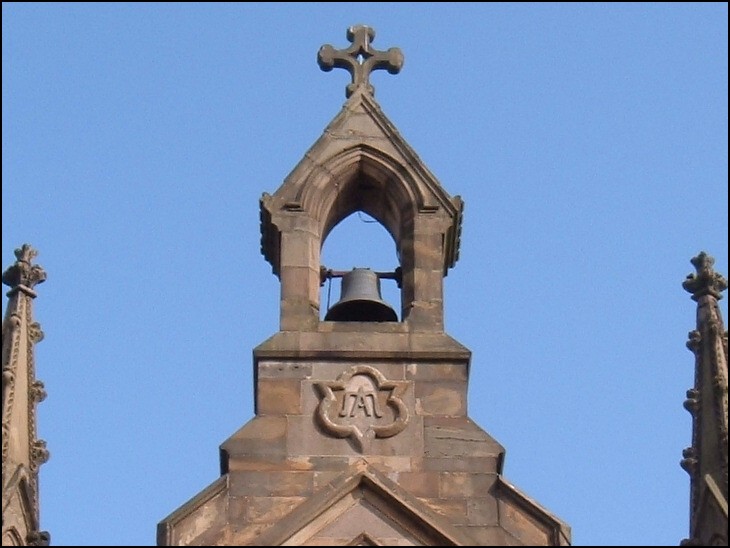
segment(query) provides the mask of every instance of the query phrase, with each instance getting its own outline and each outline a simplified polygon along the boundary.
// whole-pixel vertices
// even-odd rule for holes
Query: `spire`
[[[693,416],[692,445],[683,451],[683,458],[680,463],[690,476],[690,538],[682,541],[682,545],[696,545],[700,546],[727,545],[728,509],[728,395],[727,336],[718,303],[727,287],[727,280],[713,269],[714,259],[704,252],[690,260],[697,272],[687,276],[683,286],[697,303],[697,318],[696,329],[690,332],[687,346],[695,354],[695,386],[688,391],[684,406]]]
[[[348,49],[336,50],[329,44],[323,45],[318,52],[318,64],[323,71],[328,72],[335,68],[342,68],[350,72],[353,81],[346,87],[346,95],[348,99],[356,89],[362,86],[370,95],[374,95],[374,88],[369,82],[370,73],[375,70],[386,69],[392,74],[397,74],[403,66],[404,58],[400,49],[396,47],[391,48],[386,51],[380,51],[370,47],[375,37],[375,30],[365,25],[357,25],[348,28],[346,37],[352,44]]]
[[[48,545],[49,534],[39,530],[38,485],[39,466],[48,460],[49,454],[46,448],[46,442],[37,438],[36,417],[36,407],[46,396],[43,383],[35,378],[33,346],[44,338],[39,323],[33,321],[32,302],[36,295],[34,287],[46,280],[46,273],[41,267],[32,263],[37,253],[30,245],[26,244],[15,250],[16,262],[2,274],[2,282],[10,287],[8,304],[2,329],[2,545]]]

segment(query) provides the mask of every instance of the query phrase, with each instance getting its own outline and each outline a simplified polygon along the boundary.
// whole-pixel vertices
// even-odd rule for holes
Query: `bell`
[[[325,317],[325,321],[350,321],[373,322],[394,322],[398,321],[396,312],[389,304],[382,300],[380,289],[380,280],[375,272],[366,268],[355,268],[342,276],[341,299],[329,309]]]

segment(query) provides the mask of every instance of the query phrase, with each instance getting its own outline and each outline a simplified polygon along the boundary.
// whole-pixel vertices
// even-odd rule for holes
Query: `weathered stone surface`
[[[180,546],[193,545],[199,545],[201,537],[209,538],[218,535],[228,522],[226,507],[228,494],[226,476],[222,476],[214,482],[179,509],[160,522],[157,535],[158,545],[176,545]]]
[[[342,456],[357,457],[365,454],[370,455],[395,456],[410,456],[415,449],[423,447],[422,422],[420,417],[412,416],[404,430],[395,437],[382,439],[376,438],[371,441],[366,452],[362,452],[354,442],[346,438],[334,437],[321,429],[314,418],[306,415],[296,416],[292,415],[288,417],[289,424],[288,429],[287,447],[290,454],[297,455],[326,456]]]
[[[469,525],[487,526],[497,526],[499,523],[498,499],[492,494],[485,492],[478,497],[471,498],[466,500],[467,508],[467,517]]]
[[[425,458],[421,459],[421,465],[424,470],[460,472],[489,473],[496,473],[500,469],[501,457],[495,455],[492,457],[487,456],[475,457],[463,457],[455,458],[451,457],[433,458]]]
[[[443,363],[435,362],[415,362],[406,364],[406,378],[410,380],[425,381],[437,381],[441,382],[452,381],[461,381],[466,382],[468,379],[468,363],[450,362]]]
[[[287,428],[287,420],[285,416],[261,416],[253,419],[222,444],[221,451],[231,456],[241,455],[268,456],[285,456],[287,452],[286,442]]]
[[[234,523],[274,523],[288,514],[294,508],[306,500],[306,497],[298,496],[291,497],[269,496],[258,497],[258,496],[237,497],[231,496],[229,502],[229,518]]]
[[[338,359],[349,360],[376,359],[384,361],[389,360],[422,360],[431,364],[438,360],[444,360],[448,362],[468,361],[471,355],[469,351],[450,337],[442,333],[413,333],[406,324],[396,323],[369,324],[365,322],[317,322],[310,330],[308,325],[296,327],[296,331],[281,331],[260,345],[254,351],[255,362],[265,359],[275,360],[292,359],[322,359],[331,361],[335,350]]]
[[[523,545],[534,546],[542,546],[550,544],[549,531],[545,525],[533,517],[529,515],[510,501],[502,500],[498,501],[499,507],[500,525],[509,533],[519,540]]]
[[[311,377],[312,373],[312,365],[309,363],[304,363],[281,361],[267,361],[258,363],[258,379],[305,379]]]
[[[466,416],[466,407],[467,387],[465,382],[455,382],[443,381],[425,382],[415,382],[416,410],[417,413],[423,415],[456,416]]]
[[[501,445],[485,432],[478,427],[470,420],[464,417],[425,417],[424,424],[425,457],[430,458],[493,457],[499,457],[505,453]]]
[[[501,527],[496,526],[490,527],[466,525],[456,525],[466,535],[473,540],[473,546],[528,546],[531,544],[524,544],[518,539],[506,531]]]
[[[437,499],[440,495],[440,474],[436,472],[416,471],[412,472],[402,472],[389,476],[399,485],[404,489],[413,495],[420,498],[430,498]]]
[[[307,496],[312,494],[314,473],[309,471],[238,471],[230,473],[229,484],[229,492],[231,496],[271,497],[269,496],[281,497]]]
[[[260,416],[271,415],[278,415],[301,414],[301,381],[297,379],[259,379],[257,385],[256,398],[257,412]]]
[[[439,496],[446,499],[451,498],[468,499],[479,497],[489,496],[489,493],[497,478],[496,474],[479,474],[463,472],[442,472],[440,475],[440,481]]]
[[[421,498],[425,502],[438,513],[448,518],[449,522],[455,525],[464,525],[467,521],[467,503],[465,499],[445,499],[436,497],[432,498]]]
[[[312,370],[311,379],[317,381],[330,380],[334,380],[349,369],[353,363],[338,361],[336,362],[316,362],[312,363]],[[386,379],[393,381],[405,380],[405,363],[400,363],[386,362],[378,361],[368,365],[375,367]],[[369,338],[363,335],[362,339],[366,344]]]

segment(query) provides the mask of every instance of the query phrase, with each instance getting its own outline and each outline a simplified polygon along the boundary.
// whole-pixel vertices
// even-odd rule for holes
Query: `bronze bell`
[[[382,299],[380,291],[380,281],[377,273],[367,268],[355,268],[342,276],[341,291],[341,299],[329,309],[325,317],[325,321],[350,321],[373,322],[394,322],[398,321],[397,315],[393,308]]]

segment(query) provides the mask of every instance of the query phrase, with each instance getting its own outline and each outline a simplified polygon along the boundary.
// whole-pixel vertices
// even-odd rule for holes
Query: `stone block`
[[[302,467],[306,464],[307,468],[316,471],[333,471],[342,472],[350,467],[353,460],[347,457],[335,456],[320,457],[318,456],[308,456],[306,457],[298,457],[290,460],[301,463]]]
[[[479,497],[471,498],[466,501],[467,507],[467,517],[469,525],[490,526],[497,526],[499,522],[498,500],[493,496],[481,496]]]
[[[443,331],[443,311],[440,302],[428,302],[419,299],[413,302],[408,314],[408,324],[410,329],[413,333]]]
[[[425,458],[459,457],[499,457],[504,454],[504,450],[500,444],[466,417],[424,417]]]
[[[241,525],[237,524],[232,524],[226,535],[217,542],[210,545],[215,546],[238,546],[257,545],[255,539],[261,535],[266,530],[272,527],[272,523],[263,523],[245,524]]]
[[[422,233],[415,235],[413,244],[415,252],[417,256],[417,265],[429,268],[437,268],[443,264],[443,255],[442,234],[428,234]],[[439,279],[442,279],[442,270],[439,274]]]
[[[281,273],[281,295],[283,302],[293,297],[308,298],[309,294],[309,278],[313,272],[308,266],[299,266],[297,267],[290,267]]]
[[[410,380],[421,381],[457,381],[466,382],[468,379],[468,361],[459,363],[419,362],[410,363],[406,365],[406,378]]]
[[[421,498],[438,498],[440,495],[440,473],[436,472],[417,471],[413,472],[400,472],[391,476],[396,483],[412,495]]]
[[[313,472],[309,471],[237,471],[230,474],[229,487],[231,496],[266,497],[302,497],[310,496],[313,491]]]
[[[473,546],[525,546],[520,541],[500,527],[490,526],[457,525],[457,528],[470,538],[473,539]]]
[[[417,300],[428,301],[437,301],[441,302],[443,299],[443,288],[442,273],[438,268],[438,260],[435,260],[436,268],[432,267],[434,259],[428,259],[428,262],[424,263],[423,267],[416,268],[414,272],[414,284],[415,282],[414,293]]]
[[[534,517],[530,515],[519,506],[508,500],[503,499],[498,501],[500,525],[509,533],[520,541],[522,545],[535,546],[542,546],[550,544],[550,531]]]
[[[463,472],[478,473],[497,473],[498,465],[498,460],[496,456],[485,456],[483,457],[466,457],[452,458],[448,457],[436,458],[423,458],[420,465],[424,470],[437,471]]]
[[[367,461],[370,466],[386,475],[396,472],[409,472],[413,471],[412,461],[413,459],[409,456],[395,456],[369,455]]]
[[[395,456],[407,457],[423,451],[423,430],[421,417],[411,416],[405,429],[391,438],[374,438],[365,451],[361,452],[350,438],[339,438],[323,431],[312,415],[291,415],[286,418],[289,422],[288,428],[287,449],[291,455],[300,456],[339,456],[356,457],[366,455]]]
[[[343,472],[338,470],[331,470],[329,471],[318,471],[314,472],[313,486],[315,491],[319,490],[329,484],[333,481],[341,476]]]
[[[347,439],[333,437],[322,432],[316,423],[314,415],[288,416],[288,433],[286,445],[290,455],[297,456],[337,456],[354,457],[360,455]]]
[[[467,523],[467,501],[464,499],[451,499],[429,498],[421,498],[425,502],[438,513],[447,517],[452,525],[463,524]]]
[[[279,415],[300,414],[302,410],[301,399],[301,393],[302,381],[297,379],[259,379],[257,384],[256,399],[256,411],[259,416],[270,415]]]
[[[442,498],[476,498],[488,496],[489,492],[497,478],[496,474],[479,474],[459,472],[442,472],[440,475],[440,485],[439,496]]]
[[[239,455],[262,456],[277,456],[282,457],[286,455],[286,438],[287,422],[285,417],[267,416],[263,417],[255,417],[221,445],[221,450],[232,457]]]
[[[294,231],[282,233],[281,238],[281,257],[280,261],[282,274],[290,267],[307,267],[312,268],[314,264],[319,268],[319,242],[315,235],[309,232],[301,230],[294,230]]]
[[[228,461],[227,472],[242,471],[277,471],[297,469],[284,455],[249,456],[233,455]]]
[[[192,506],[189,511],[181,515],[171,516],[172,520],[168,522],[170,537],[166,539],[159,536],[164,530],[163,526],[158,529],[158,541],[168,542],[172,545],[200,545],[208,538],[217,536],[227,523],[226,507],[227,503],[227,494],[224,489],[208,497],[205,491],[201,492],[192,502]]]
[[[297,361],[293,362],[281,361],[263,361],[258,363],[258,379],[305,379],[310,377],[312,373],[312,364]]]
[[[281,299],[280,304],[280,329],[283,331],[315,331],[319,323],[319,316],[316,302],[309,299],[305,296],[292,295],[287,292],[287,296]]]
[[[316,381],[324,380],[329,381],[334,381],[342,374],[349,370],[354,365],[361,365],[362,361],[352,362],[343,361],[339,362],[326,362],[325,361],[312,363],[312,369],[311,380]],[[365,364],[378,370],[385,376],[387,380],[405,380],[405,363],[395,363],[380,361]]]
[[[240,518],[243,522],[250,523],[273,523],[279,521],[287,515],[297,506],[307,499],[304,497],[257,497],[231,498],[228,508],[234,508],[240,505],[243,506],[243,512]],[[232,522],[234,516],[230,517]]]
[[[416,409],[419,414],[428,415],[466,416],[466,410],[467,386],[465,382],[455,381],[427,382],[424,381],[415,383]]]

